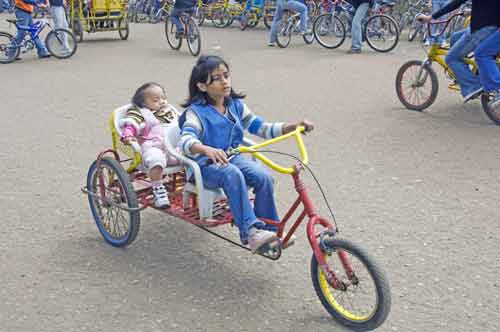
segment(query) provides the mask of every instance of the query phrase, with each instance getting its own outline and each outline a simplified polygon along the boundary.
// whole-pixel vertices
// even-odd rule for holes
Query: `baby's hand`
[[[122,139],[123,143],[127,145],[131,145],[133,142],[137,142],[136,138],[132,136],[127,136],[129,137],[126,137]]]

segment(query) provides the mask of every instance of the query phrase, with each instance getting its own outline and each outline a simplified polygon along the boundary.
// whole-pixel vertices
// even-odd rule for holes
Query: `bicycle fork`
[[[432,61],[430,58],[426,58],[422,63],[419,70],[417,75],[415,78],[415,80],[412,85],[412,88],[415,88],[422,87],[425,83],[427,79],[428,75],[427,71],[424,68],[428,66],[430,67],[432,63]]]

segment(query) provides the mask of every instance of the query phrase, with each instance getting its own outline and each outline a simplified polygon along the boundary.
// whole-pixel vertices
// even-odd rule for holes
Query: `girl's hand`
[[[296,127],[301,126],[303,126],[305,128],[305,132],[303,133],[307,133],[313,130],[314,128],[314,124],[311,122],[305,119],[298,123],[297,123]]]
[[[227,165],[228,163],[227,155],[226,154],[223,150],[214,148],[209,146],[204,146],[204,149],[203,154],[205,154],[209,159],[213,161],[214,164],[221,165]]]

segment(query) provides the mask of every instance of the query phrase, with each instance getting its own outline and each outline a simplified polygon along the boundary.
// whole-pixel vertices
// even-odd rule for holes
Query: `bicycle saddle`
[[[6,21],[10,23],[15,24],[17,23],[17,19],[6,19]]]

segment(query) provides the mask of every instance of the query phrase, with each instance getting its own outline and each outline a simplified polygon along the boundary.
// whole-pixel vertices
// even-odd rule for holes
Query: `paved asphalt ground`
[[[188,76],[194,63],[185,46],[178,52],[170,50],[163,35],[163,25],[132,25],[129,41],[120,41],[116,32],[87,35],[73,58],[64,61],[36,59],[35,51],[24,55],[22,61],[0,67],[1,160],[0,311],[0,332],[107,331],[346,331],[330,318],[316,297],[309,272],[311,251],[301,226],[297,244],[286,251],[280,261],[272,262],[248,254],[186,223],[150,210],[143,211],[141,230],[135,242],[127,249],[117,249],[105,244],[93,222],[85,196],[80,193],[89,166],[99,152],[111,146],[108,118],[113,108],[128,102],[135,89],[144,81],[158,81],[166,87],[170,101],[177,105],[186,97]],[[267,48],[265,30],[217,29],[203,26],[203,53],[220,54],[231,63],[235,89],[246,92],[248,106],[267,119],[297,121],[304,117],[316,123],[316,130],[306,137],[312,167],[335,210],[342,236],[360,244],[376,258],[390,278],[393,301],[389,318],[378,331],[452,332],[497,331],[499,319],[499,212],[497,207],[500,182],[500,131],[483,114],[477,101],[464,105],[455,93],[448,91],[440,71],[441,87],[436,103],[424,113],[410,112],[402,108],[395,94],[394,81],[397,70],[407,60],[424,58],[421,47],[403,42],[391,54],[379,54],[369,51],[355,56],[346,55],[347,45],[332,51],[315,44],[307,46],[296,36],[287,50]],[[294,198],[290,179],[277,175],[277,196],[282,214]],[[310,176],[305,179],[318,207],[327,214],[319,192]],[[292,144],[284,144],[279,150],[294,152]],[[0,30],[12,30],[1,17]],[[235,228],[222,231],[235,237]]]

